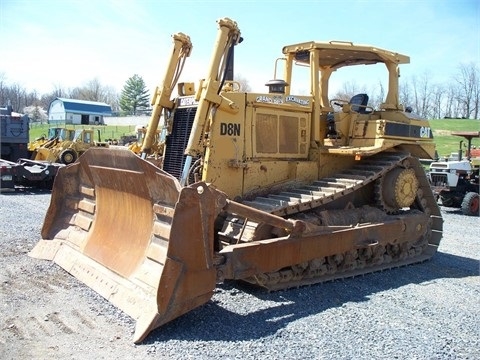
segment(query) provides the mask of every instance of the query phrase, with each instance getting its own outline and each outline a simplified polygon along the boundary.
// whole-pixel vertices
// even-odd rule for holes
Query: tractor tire
[[[78,157],[76,152],[72,149],[66,149],[60,154],[59,158],[61,163],[67,165],[68,165],[75,162],[76,161]]]
[[[480,196],[478,193],[472,192],[468,192],[464,197],[464,198],[462,202],[461,208],[464,215],[476,216],[480,216],[479,210]]]
[[[440,196],[442,204],[442,206],[448,207],[452,207],[454,206],[454,202],[453,198],[444,196]]]

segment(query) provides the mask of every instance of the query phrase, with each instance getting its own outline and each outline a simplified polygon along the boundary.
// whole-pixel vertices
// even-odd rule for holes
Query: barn
[[[112,114],[111,106],[105,103],[101,102],[88,101],[63,98],[57,98],[50,103],[48,114],[48,120],[49,124],[97,125],[105,125],[104,117],[109,116]]]

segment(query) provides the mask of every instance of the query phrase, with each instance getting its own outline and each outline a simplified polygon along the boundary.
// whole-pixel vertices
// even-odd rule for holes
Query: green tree
[[[147,110],[149,108],[150,104],[149,100],[150,96],[145,84],[144,80],[139,75],[135,74],[126,81],[125,85],[122,90],[119,104],[122,111],[132,115],[136,115],[140,112]]]

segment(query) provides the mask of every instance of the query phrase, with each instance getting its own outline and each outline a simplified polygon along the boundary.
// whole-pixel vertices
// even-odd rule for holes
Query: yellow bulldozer
[[[281,61],[275,61],[274,78],[266,77],[267,92],[261,93],[241,92],[233,79],[233,50],[241,43],[241,33],[235,20],[224,18],[218,20],[218,31],[209,68],[195,90],[194,83],[178,83],[178,79],[192,48],[190,38],[182,33],[173,34],[173,48],[164,78],[153,97],[153,110],[140,157],[127,149],[90,148],[73,164],[59,170],[41,233],[42,239],[29,254],[35,258],[52,260],[136,320],[134,342],[140,342],[154,329],[209,301],[217,284],[227,279],[249,282],[270,290],[284,289],[373,272],[425,261],[433,256],[441,240],[443,220],[419,158],[433,158],[435,153],[432,131],[427,121],[405,110],[398,96],[399,66],[408,63],[410,57],[376,47],[341,41],[295,43],[283,47]],[[382,104],[376,108],[369,104],[367,94],[361,94],[348,101],[328,98],[330,75],[344,67],[383,64],[388,74],[388,91]],[[166,137],[162,169],[145,160],[150,153],[161,115],[165,117]],[[292,88],[309,88],[308,95],[293,94]],[[299,69],[307,72],[307,76],[294,77]],[[283,65],[283,76],[277,76],[277,66]]]
[[[71,129],[62,129],[59,136],[55,137],[36,148],[33,152],[31,159],[36,160],[60,163],[68,165],[76,161],[78,157],[91,147],[109,147],[108,142],[102,142],[100,136],[100,130],[97,130],[98,141],[94,139],[95,131],[92,129],[79,129],[75,130]]]
[[[154,141],[150,146],[149,158],[148,160],[158,166],[162,166],[162,159],[164,144],[164,140],[162,136],[161,129],[157,129],[155,134]],[[127,144],[128,149],[140,156],[142,153],[142,148],[145,138],[148,129],[144,126],[137,126],[135,130],[136,136],[136,140],[131,142],[132,143]]]

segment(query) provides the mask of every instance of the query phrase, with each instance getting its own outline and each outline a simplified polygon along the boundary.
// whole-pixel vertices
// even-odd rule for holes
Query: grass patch
[[[101,142],[110,139],[114,139],[119,140],[121,136],[135,134],[135,125],[102,125],[98,126],[88,125],[69,125],[71,124],[65,126],[66,128],[71,129],[96,129],[100,130]],[[29,132],[30,142],[40,137],[48,134],[48,128],[53,126],[46,124],[41,124],[31,123],[30,126],[30,134]],[[60,127],[65,125],[59,125]]]
[[[467,145],[466,139],[462,137],[451,135],[452,132],[461,131],[480,131],[480,120],[462,119],[436,119],[434,120],[430,120],[430,125],[433,131],[437,151],[440,156],[448,156],[451,152],[458,152],[460,141],[463,140],[463,145]],[[472,139],[472,144],[478,148],[480,147],[480,138]]]

